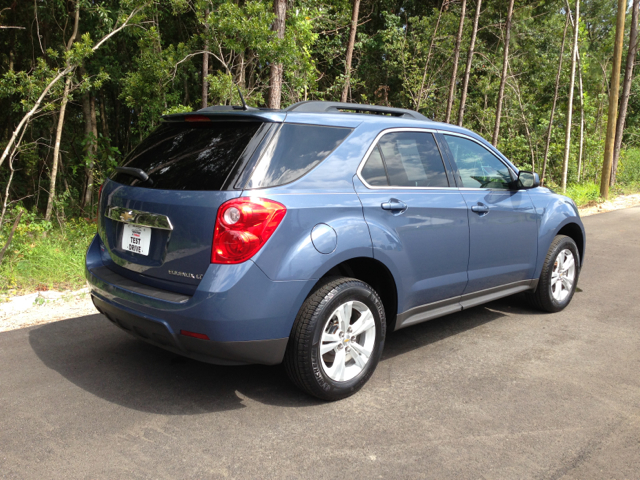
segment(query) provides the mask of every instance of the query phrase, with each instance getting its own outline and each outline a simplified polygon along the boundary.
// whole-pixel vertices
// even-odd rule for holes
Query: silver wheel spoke
[[[336,312],[340,326],[341,331],[346,331],[350,324],[351,319],[353,302],[347,302],[338,308]]]
[[[572,255],[571,257],[567,258],[565,262],[563,263],[563,267],[564,271],[568,271],[569,270],[573,267],[575,263]]]
[[[330,342],[328,343],[323,343],[320,348],[320,354],[323,355],[333,350],[339,345],[340,345],[340,342]]]
[[[567,291],[570,291],[571,289],[572,284],[566,277],[562,279],[562,284]]]
[[[368,359],[367,358],[363,358],[357,350],[353,348],[353,344],[350,352],[351,356],[351,357],[354,361],[356,365],[362,369],[364,368],[366,364]]]
[[[337,350],[332,366],[327,370],[327,374],[333,379],[339,381],[343,381],[345,372],[345,364],[346,354],[345,349]]]
[[[357,336],[364,333],[372,328],[375,328],[375,322],[372,314],[368,309],[367,312],[360,317],[354,324],[352,327],[353,328],[353,332],[352,336]]]
[[[365,347],[355,342],[351,345],[353,351],[354,349],[358,354],[364,356],[367,360],[371,354],[371,350],[366,349]]]

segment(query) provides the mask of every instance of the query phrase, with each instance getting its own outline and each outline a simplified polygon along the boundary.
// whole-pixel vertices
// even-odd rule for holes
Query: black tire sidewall
[[[381,302],[370,286],[360,281],[353,281],[339,286],[327,294],[315,311],[310,326],[313,330],[312,344],[310,349],[311,361],[315,382],[324,395],[336,399],[348,396],[358,390],[366,383],[373,373],[380,359],[384,345],[386,323],[384,319],[384,312]],[[372,312],[376,327],[376,336],[374,348],[367,364],[363,370],[352,379],[342,382],[336,382],[327,376],[322,365],[319,348],[324,327],[330,316],[339,306],[348,301],[359,301],[366,305]]]

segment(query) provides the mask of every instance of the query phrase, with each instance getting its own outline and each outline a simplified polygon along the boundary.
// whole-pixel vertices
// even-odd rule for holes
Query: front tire
[[[552,242],[547,255],[536,290],[528,294],[529,301],[538,309],[552,313],[561,311],[569,304],[575,292],[580,271],[580,259],[577,246],[572,238],[562,235],[557,235]]]
[[[386,333],[385,311],[378,295],[368,284],[354,278],[338,278],[319,287],[304,302],[296,318],[289,341],[284,362],[288,376],[302,390],[323,400],[338,400],[356,393],[371,377],[381,357]]]

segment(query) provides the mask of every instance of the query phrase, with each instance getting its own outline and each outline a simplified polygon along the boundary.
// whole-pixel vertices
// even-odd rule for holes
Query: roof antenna
[[[242,110],[246,111],[247,109],[248,111],[248,107],[245,101],[240,89],[238,85],[236,85],[238,91],[242,104]]]

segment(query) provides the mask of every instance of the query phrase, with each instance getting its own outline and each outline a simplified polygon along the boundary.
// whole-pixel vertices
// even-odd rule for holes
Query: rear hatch
[[[163,123],[126,158],[122,168],[104,184],[100,202],[99,233],[105,247],[103,254],[106,266],[126,277],[155,287],[187,293],[195,289],[211,262],[211,250],[217,211],[222,203],[241,194],[241,187],[269,136],[273,123],[262,121],[259,116],[234,119],[232,115],[222,116],[184,115]]]

